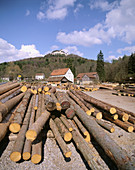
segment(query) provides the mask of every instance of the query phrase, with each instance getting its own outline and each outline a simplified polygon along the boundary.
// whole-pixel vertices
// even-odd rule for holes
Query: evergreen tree
[[[102,51],[100,50],[99,54],[97,56],[97,66],[96,70],[99,76],[100,81],[104,81],[105,80],[105,76],[104,65],[104,60]]]
[[[134,74],[135,72],[135,52],[134,54],[132,53],[129,59],[128,66],[128,73],[130,74]]]

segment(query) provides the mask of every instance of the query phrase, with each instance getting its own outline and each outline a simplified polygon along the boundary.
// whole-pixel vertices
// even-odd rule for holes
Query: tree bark
[[[15,83],[5,86],[1,87],[0,90],[0,94],[2,94],[18,86],[20,86],[20,83]]]
[[[1,100],[6,97],[12,94],[17,91],[17,90],[21,88],[21,86],[14,88],[11,90],[1,95],[0,96],[0,100]],[[20,93],[19,91],[18,94]]]
[[[56,109],[59,111],[61,111],[62,108],[61,107],[60,103],[59,103],[57,98],[55,97],[54,93],[51,93],[51,97],[56,104]]]
[[[90,135],[88,131],[86,129],[82,124],[80,120],[75,116],[74,115],[73,119],[82,133],[85,137],[85,141],[88,142],[90,142]]]
[[[49,118],[50,116],[50,112],[49,112],[46,110],[44,110],[44,111],[40,117],[34,122],[30,128],[26,133],[26,138],[29,140],[34,141],[37,137],[41,131],[43,127]]]
[[[69,108],[70,106],[70,104],[66,97],[66,94],[63,92],[58,92],[60,91],[56,92],[56,95],[59,102],[62,108],[62,110],[65,110]]]
[[[7,101],[3,104],[0,104],[0,123],[3,119],[12,108],[21,100],[24,95],[24,93],[21,94]]]
[[[34,142],[33,144],[32,142],[32,155],[31,160],[34,164],[38,164],[40,162],[42,158],[42,138],[41,133],[40,133]],[[42,96],[39,92],[38,96],[39,94],[38,103],[38,109],[37,109],[35,121],[39,118],[42,112],[42,108],[41,110],[42,106]]]
[[[89,131],[93,136],[95,139],[103,149],[108,156],[115,162],[119,169],[127,169],[127,170],[132,168],[132,163],[131,165],[130,159],[127,155],[127,153],[118,146],[110,137],[92,118],[86,114],[85,113],[74,101],[69,98],[68,99],[73,106],[74,106],[76,113],[80,119],[85,125]],[[101,137],[102,135],[102,139]]]
[[[56,104],[52,98],[51,99],[50,95],[45,95],[45,104],[48,111],[52,111],[56,109]]]
[[[9,119],[7,123],[0,123],[0,141],[4,138],[8,130],[10,124],[13,118],[14,118],[15,112],[20,105],[22,103],[20,102],[17,106],[12,114]]]
[[[51,118],[49,124],[52,131],[55,137],[55,138],[59,145],[62,150],[64,156],[67,158],[71,156],[71,152],[69,148],[67,146],[65,142],[61,136],[61,134],[59,132],[57,127],[55,123]]]
[[[22,104],[20,106],[16,111],[14,118],[11,123],[9,127],[10,131],[14,133],[16,133],[20,131],[21,125],[26,112],[27,106],[28,106],[31,95],[31,91],[29,90],[28,90],[22,100]]]
[[[30,140],[26,139],[25,142],[23,150],[23,155],[22,155],[24,160],[26,160],[30,159],[31,155],[31,151],[32,143]],[[35,116],[35,110],[33,106],[35,103],[36,95],[34,95],[33,98],[32,107],[31,111],[31,115],[29,123],[29,130],[30,128],[34,122]]]
[[[58,117],[54,119],[54,123],[55,122],[60,133],[64,140],[67,142],[71,141],[72,137],[72,135],[65,126],[59,118]]]
[[[74,94],[68,91],[69,92],[67,92],[70,97],[74,99],[83,110],[89,115],[91,115],[91,113],[89,109],[77,98]]]
[[[67,116],[61,115],[61,117],[60,118],[63,123],[70,132],[73,130],[72,126],[71,125],[68,121],[66,117]]]
[[[95,159],[95,155],[92,151],[88,144],[83,138],[76,128],[74,126],[72,122],[72,121],[69,120],[72,125],[74,128],[73,132],[72,130],[73,139],[75,143],[77,148],[82,154],[85,159],[92,170],[103,170],[103,168],[97,163]]]
[[[22,153],[25,140],[25,134],[27,130],[29,123],[31,113],[32,105],[32,100],[31,98],[30,104],[27,111],[26,115],[24,119],[23,124],[19,133],[18,134],[17,138],[14,144],[12,151],[10,155],[10,159],[15,162],[19,162],[17,161],[21,160],[21,155]]]

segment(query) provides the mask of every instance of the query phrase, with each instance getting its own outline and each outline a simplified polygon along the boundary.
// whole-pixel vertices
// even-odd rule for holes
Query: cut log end
[[[14,133],[15,133],[19,132],[21,127],[20,128],[20,124],[16,123],[11,123],[9,127],[9,130]]]
[[[44,91],[47,92],[49,91],[49,87],[44,87]]]
[[[41,155],[37,154],[34,154],[31,158],[31,162],[35,163],[33,164],[38,164],[41,160]]]
[[[64,110],[69,108],[70,107],[70,103],[67,101],[65,101],[61,103],[62,109],[64,109]]]
[[[68,133],[65,133],[64,138],[65,141],[67,142],[71,141],[72,137],[72,134],[70,132],[66,132]]]
[[[134,128],[133,126],[129,126],[128,128],[128,132],[133,132]]]
[[[113,117],[114,120],[117,120],[118,119],[118,115],[116,113]]]
[[[31,155],[30,154],[29,152],[24,152],[23,155],[23,159],[25,160],[29,160]]]
[[[95,108],[91,108],[90,111],[93,113],[95,110]]]
[[[96,117],[98,120],[102,119],[102,112],[98,112],[96,115]]]
[[[90,134],[88,132],[85,138],[85,140],[88,144],[89,143],[91,138],[90,139]]]
[[[66,158],[67,158],[71,157],[71,153],[72,154],[70,150],[69,152],[67,152],[64,154]]]
[[[68,129],[71,133],[73,130],[73,128],[71,127]]]
[[[122,117],[123,122],[124,121],[128,121],[129,117],[129,115],[125,113],[124,113]]]
[[[110,131],[112,134],[115,130],[113,126],[110,130]]]
[[[113,106],[111,109],[110,107],[110,112],[111,114],[115,114],[116,112],[116,110]]]
[[[26,86],[22,86],[21,89],[22,92],[26,92],[27,91],[27,87]]]
[[[86,112],[87,115],[91,115],[91,110],[89,110],[87,111]]]
[[[36,106],[35,105],[34,110],[37,110],[38,107]]]
[[[33,90],[33,94],[37,95],[35,94],[37,94],[37,90]]]
[[[29,140],[34,141],[36,138],[37,137],[37,133],[33,130],[28,130],[26,133],[26,138]]]
[[[46,92],[45,95],[51,95],[51,93],[50,92]]]
[[[60,106],[60,102],[59,104],[57,101],[56,106]]]
[[[60,113],[62,109],[61,106],[56,106],[57,111],[60,111]]]
[[[19,152],[12,152],[10,156],[10,159],[14,162],[19,162],[17,161],[21,160],[21,153]]]

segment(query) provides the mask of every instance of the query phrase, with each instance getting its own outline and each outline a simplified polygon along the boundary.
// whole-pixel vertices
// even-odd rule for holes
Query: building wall
[[[44,75],[38,76],[40,75],[36,76],[35,75],[35,79],[40,80],[45,78],[45,76]]]
[[[74,83],[74,76],[71,70],[70,69],[66,72],[65,76],[67,79]]]

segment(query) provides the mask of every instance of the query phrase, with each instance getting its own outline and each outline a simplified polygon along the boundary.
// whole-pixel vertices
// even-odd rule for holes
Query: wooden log
[[[0,100],[1,100],[6,97],[13,93],[19,89],[20,89],[21,86],[14,88],[11,90],[1,95],[0,96]],[[19,93],[18,92],[18,94],[19,94]]]
[[[25,85],[21,87],[21,91],[24,92],[25,92],[29,89],[28,88],[32,87],[29,85]]]
[[[98,124],[110,132],[113,133],[115,130],[113,126],[102,120],[99,120],[95,119]]]
[[[127,123],[122,121],[118,119],[116,120],[111,119],[113,118],[106,117],[106,119],[117,125],[122,128],[128,132],[133,132],[134,129],[132,125],[127,124]]]
[[[80,119],[85,125],[88,130],[92,135],[98,143],[103,149],[108,156],[114,161],[119,169],[131,169],[132,167],[132,165],[130,159],[125,151],[113,141],[107,133],[99,126],[95,120],[91,119],[91,117],[86,114],[85,113],[71,98],[68,98],[68,99],[73,106],[74,106],[76,113]],[[102,139],[101,137],[102,135]]]
[[[32,106],[32,100],[31,98],[30,104],[29,106],[23,122],[23,124],[20,131],[19,132],[16,140],[13,147],[12,151],[10,155],[10,159],[15,162],[19,162],[17,161],[21,160],[21,155],[22,153],[25,140],[25,134],[27,130],[30,118]]]
[[[34,162],[32,163],[37,164],[41,161],[42,157],[42,138],[41,133],[40,133],[32,145],[32,151],[31,162]],[[35,121],[39,118],[42,112],[41,107],[42,109],[42,104],[41,106],[42,102],[41,103],[42,99],[42,96],[39,92],[38,96],[39,94],[38,107],[36,114]]]
[[[14,111],[11,115],[8,121],[9,122],[4,123],[0,123],[0,141],[4,138],[8,130],[9,126],[11,122],[14,117],[16,109],[20,106],[21,102],[17,105],[17,106]]]
[[[82,124],[80,120],[75,116],[74,115],[73,119],[82,133],[85,137],[85,141],[88,142],[90,142],[90,135],[88,131],[86,129]]]
[[[49,118],[50,116],[50,112],[49,112],[46,110],[44,110],[44,111],[40,117],[34,122],[30,128],[26,133],[26,138],[29,140],[34,141],[37,137],[38,135],[41,131],[43,127]]]
[[[90,114],[87,115],[90,115],[93,111],[93,106],[89,103],[84,100],[76,91],[72,90],[70,90],[83,104],[90,110]]]
[[[134,117],[130,115],[128,121],[134,124],[135,124],[135,117]]]
[[[15,141],[17,138],[17,134],[11,133],[10,134],[8,137],[9,141]]]
[[[51,97],[56,104],[56,109],[59,111],[61,111],[62,108],[61,107],[60,103],[59,103],[57,98],[55,97],[54,93],[51,93]]]
[[[25,95],[22,100],[22,104],[20,106],[16,111],[14,118],[11,123],[9,127],[9,130],[14,133],[15,133],[19,132],[22,124],[23,119],[25,115],[26,111],[29,101],[29,100],[31,96],[31,90],[28,90],[26,94]]]
[[[24,95],[24,93],[21,94],[7,101],[3,104],[0,104],[0,123],[3,119],[12,108],[21,100]]]
[[[65,142],[61,136],[61,134],[59,132],[57,127],[55,123],[51,118],[49,124],[52,131],[55,137],[55,138],[59,145],[62,150],[63,154],[66,158],[69,158],[71,156],[71,152],[69,148],[67,146]]]
[[[15,83],[5,86],[1,87],[0,90],[0,94],[2,94],[18,86],[20,86],[20,83]]]
[[[56,88],[54,87],[53,87],[48,91],[51,93],[55,93],[56,92]]]
[[[74,126],[72,122],[72,121],[69,120],[72,125],[74,128],[73,132],[72,130],[73,139],[75,143],[77,148],[82,154],[85,159],[92,170],[103,170],[102,166],[99,166],[101,165],[97,163],[95,159],[95,155],[92,151],[92,150],[89,146],[87,142],[86,142],[78,131]]]
[[[91,115],[91,113],[89,109],[77,98],[74,94],[68,91],[69,92],[67,92],[70,97],[74,99],[85,112],[89,115]]]
[[[106,111],[110,112],[110,114],[115,114],[116,113],[116,109],[114,108],[115,107],[107,103],[101,101],[90,96],[85,94],[85,93],[79,91],[79,93],[83,98],[85,100],[89,102],[102,109]]]
[[[65,126],[59,118],[58,117],[54,119],[54,121],[56,124],[61,135],[66,142],[67,142],[71,141],[72,137],[72,135]]]
[[[31,156],[31,152],[32,142],[30,140],[26,139],[25,142],[23,150],[23,154],[22,155],[24,160],[29,160]],[[35,95],[31,97],[33,98],[33,100],[32,104],[31,115],[29,123],[29,130],[34,122],[35,116],[35,110],[33,106],[35,103],[36,95]]]
[[[35,94],[36,96],[34,108],[36,111],[38,107],[38,98],[39,96]]]
[[[61,117],[60,118],[63,123],[70,132],[73,130],[72,126],[71,125],[68,121],[66,117],[67,116],[61,115]]]
[[[75,112],[73,107],[71,105],[70,108],[68,108],[65,112],[65,113],[67,117],[67,118],[71,119],[75,116]]]
[[[52,111],[56,109],[56,104],[50,95],[45,95],[45,104],[48,111]]]
[[[70,104],[66,97],[66,94],[63,92],[58,92],[60,91],[56,92],[56,95],[59,102],[62,108],[62,110],[65,110],[69,108],[70,106]]]
[[[99,120],[102,119],[102,112],[98,112],[96,109],[96,111],[92,113],[92,116],[96,117],[95,118]]]

